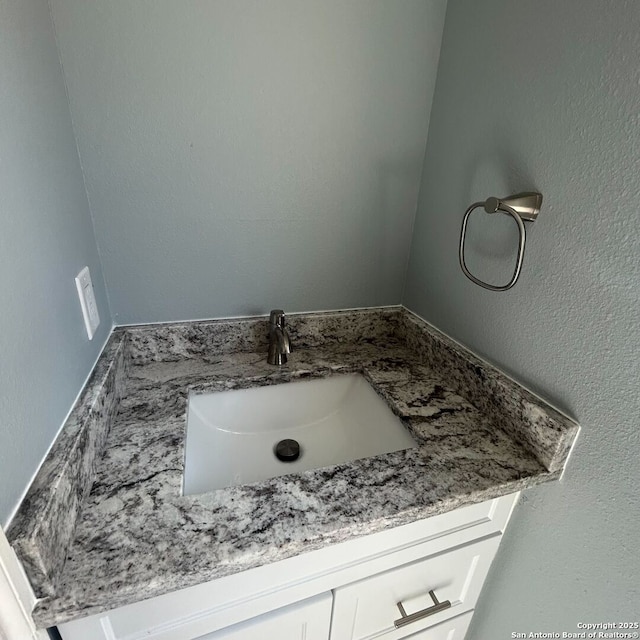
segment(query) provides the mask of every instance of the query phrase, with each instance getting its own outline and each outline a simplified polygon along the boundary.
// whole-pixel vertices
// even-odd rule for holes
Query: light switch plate
[[[77,289],[80,300],[85,325],[89,339],[92,339],[99,324],[100,320],[96,302],[90,274],[88,266],[82,269],[75,279]]]

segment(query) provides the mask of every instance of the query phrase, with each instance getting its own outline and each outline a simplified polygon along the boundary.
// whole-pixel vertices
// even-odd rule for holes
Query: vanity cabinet
[[[202,636],[196,640],[269,640],[273,639],[296,640],[328,640],[330,631],[332,598],[331,592],[282,609],[218,631]],[[473,615],[473,610],[438,624],[429,623],[429,627],[417,632],[404,630],[401,637],[407,640],[463,640]],[[331,633],[331,638],[348,636],[337,636],[335,631]],[[391,636],[368,636],[386,638]]]
[[[263,640],[274,638],[281,640],[402,640],[463,640],[484,581],[519,494],[512,494],[323,548],[198,585],[60,625],[59,630],[64,640]],[[394,622],[403,617],[398,602],[409,619],[397,629]]]

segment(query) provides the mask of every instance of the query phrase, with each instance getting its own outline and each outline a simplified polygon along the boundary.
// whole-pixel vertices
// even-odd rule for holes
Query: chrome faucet
[[[283,310],[279,309],[275,309],[270,312],[268,363],[275,365],[284,365],[287,361],[287,354],[291,353],[291,348],[289,335],[285,327],[285,315]]]

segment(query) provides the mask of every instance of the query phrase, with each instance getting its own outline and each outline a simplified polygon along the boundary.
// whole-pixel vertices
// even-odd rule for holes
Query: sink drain
[[[284,439],[277,443],[275,450],[275,454],[278,459],[283,462],[292,462],[298,459],[300,454],[300,445],[296,440],[290,439]]]

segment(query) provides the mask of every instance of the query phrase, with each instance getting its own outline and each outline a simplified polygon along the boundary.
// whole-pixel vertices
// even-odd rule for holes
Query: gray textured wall
[[[263,313],[278,305],[290,311],[389,304],[400,302],[418,194],[446,0],[351,0],[220,0],[151,0],[91,2],[84,0],[51,0],[87,188],[116,324]]]
[[[0,298],[2,305],[0,316],[0,524],[5,524],[52,441],[106,339],[111,323],[71,122],[47,0],[0,0]],[[102,323],[92,343],[87,340],[73,278],[85,264],[90,265]]]
[[[576,631],[577,622],[637,621],[640,608],[639,502],[640,348],[640,236],[637,224],[640,202],[640,4],[632,1],[578,0],[449,0],[404,303],[455,338],[485,356],[577,418],[584,427],[563,480],[525,493],[480,601],[469,639],[502,640],[516,631]],[[531,225],[522,280],[508,293],[491,293],[467,281],[457,263],[457,243],[462,215],[470,202],[529,188],[539,188],[545,198],[539,220]],[[512,267],[514,237],[506,216],[496,220],[480,215],[470,234],[470,262],[487,277],[506,279]]]

